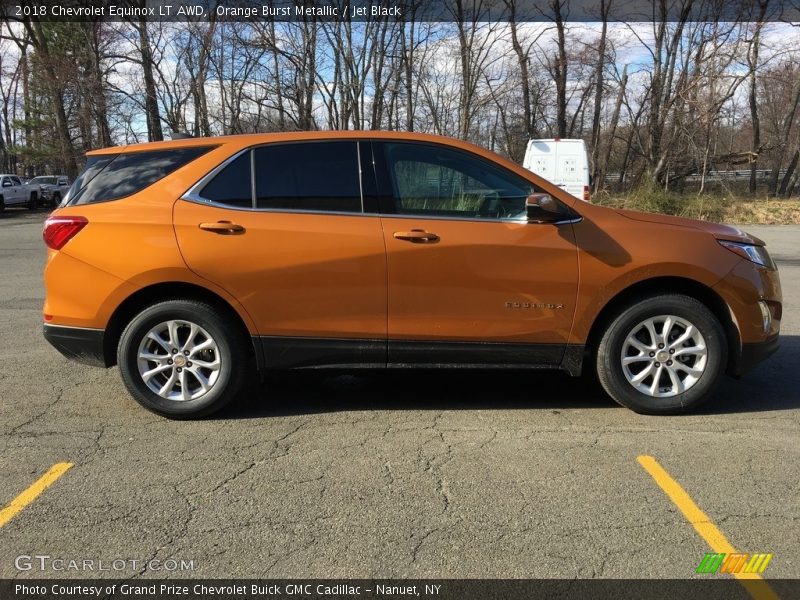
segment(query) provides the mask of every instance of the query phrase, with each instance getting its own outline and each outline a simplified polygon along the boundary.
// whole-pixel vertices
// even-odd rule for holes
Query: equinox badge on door
[[[518,309],[564,309],[565,305],[562,303],[558,304],[546,303],[519,302],[505,301],[505,308]]]

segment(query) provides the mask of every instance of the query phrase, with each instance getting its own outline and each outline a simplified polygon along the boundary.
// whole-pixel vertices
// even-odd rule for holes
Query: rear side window
[[[268,145],[256,148],[254,161],[255,167],[256,207],[262,209],[273,209],[342,212],[362,212],[357,143],[353,141],[322,142]]]
[[[213,147],[192,147],[186,148],[139,152],[117,155],[113,157],[89,157],[99,159],[87,164],[86,169],[76,181],[68,195],[68,202],[71,206],[118,199],[134,194],[149,186],[179,168],[209,151]]]

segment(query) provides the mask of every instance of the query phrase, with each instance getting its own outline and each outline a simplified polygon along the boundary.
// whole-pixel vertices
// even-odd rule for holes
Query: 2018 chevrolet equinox
[[[201,417],[221,408],[239,392],[252,358],[259,369],[388,367],[557,368],[575,375],[594,368],[604,389],[618,403],[645,414],[686,412],[708,398],[724,373],[739,375],[776,350],[782,309],[778,272],[762,241],[735,228],[680,218],[613,209],[585,203],[510,161],[468,143],[430,135],[377,132],[298,132],[179,140],[95,150],[58,209],[46,220],[43,236],[49,249],[45,273],[44,335],[50,343],[70,359],[106,367],[117,364],[127,389],[145,408],[173,418]]]

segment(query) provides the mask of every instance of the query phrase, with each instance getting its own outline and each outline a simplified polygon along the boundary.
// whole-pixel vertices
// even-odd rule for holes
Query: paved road
[[[768,242],[780,265],[786,302],[783,347],[774,359],[738,382],[729,379],[701,414],[666,418],[639,416],[610,402],[594,384],[553,373],[396,372],[322,379],[286,375],[249,388],[246,400],[214,420],[172,423],[144,411],[127,396],[114,369],[104,371],[72,365],[47,346],[40,333],[42,246],[39,233],[43,215],[7,211],[0,219],[0,508],[9,502],[56,462],[69,461],[76,465],[0,530],[0,578],[81,574],[16,570],[15,556],[43,554],[66,559],[194,560],[194,576],[350,577],[691,577],[708,547],[635,459],[652,454],[741,552],[774,552],[766,577],[800,577],[800,364],[800,227],[749,227]],[[100,575],[134,576],[137,568]]]

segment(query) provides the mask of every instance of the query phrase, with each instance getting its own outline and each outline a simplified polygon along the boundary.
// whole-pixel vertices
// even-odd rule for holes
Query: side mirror
[[[561,207],[549,194],[543,193],[533,193],[526,198],[526,209],[528,221],[535,223],[553,223],[563,220],[566,216],[564,211]]]

